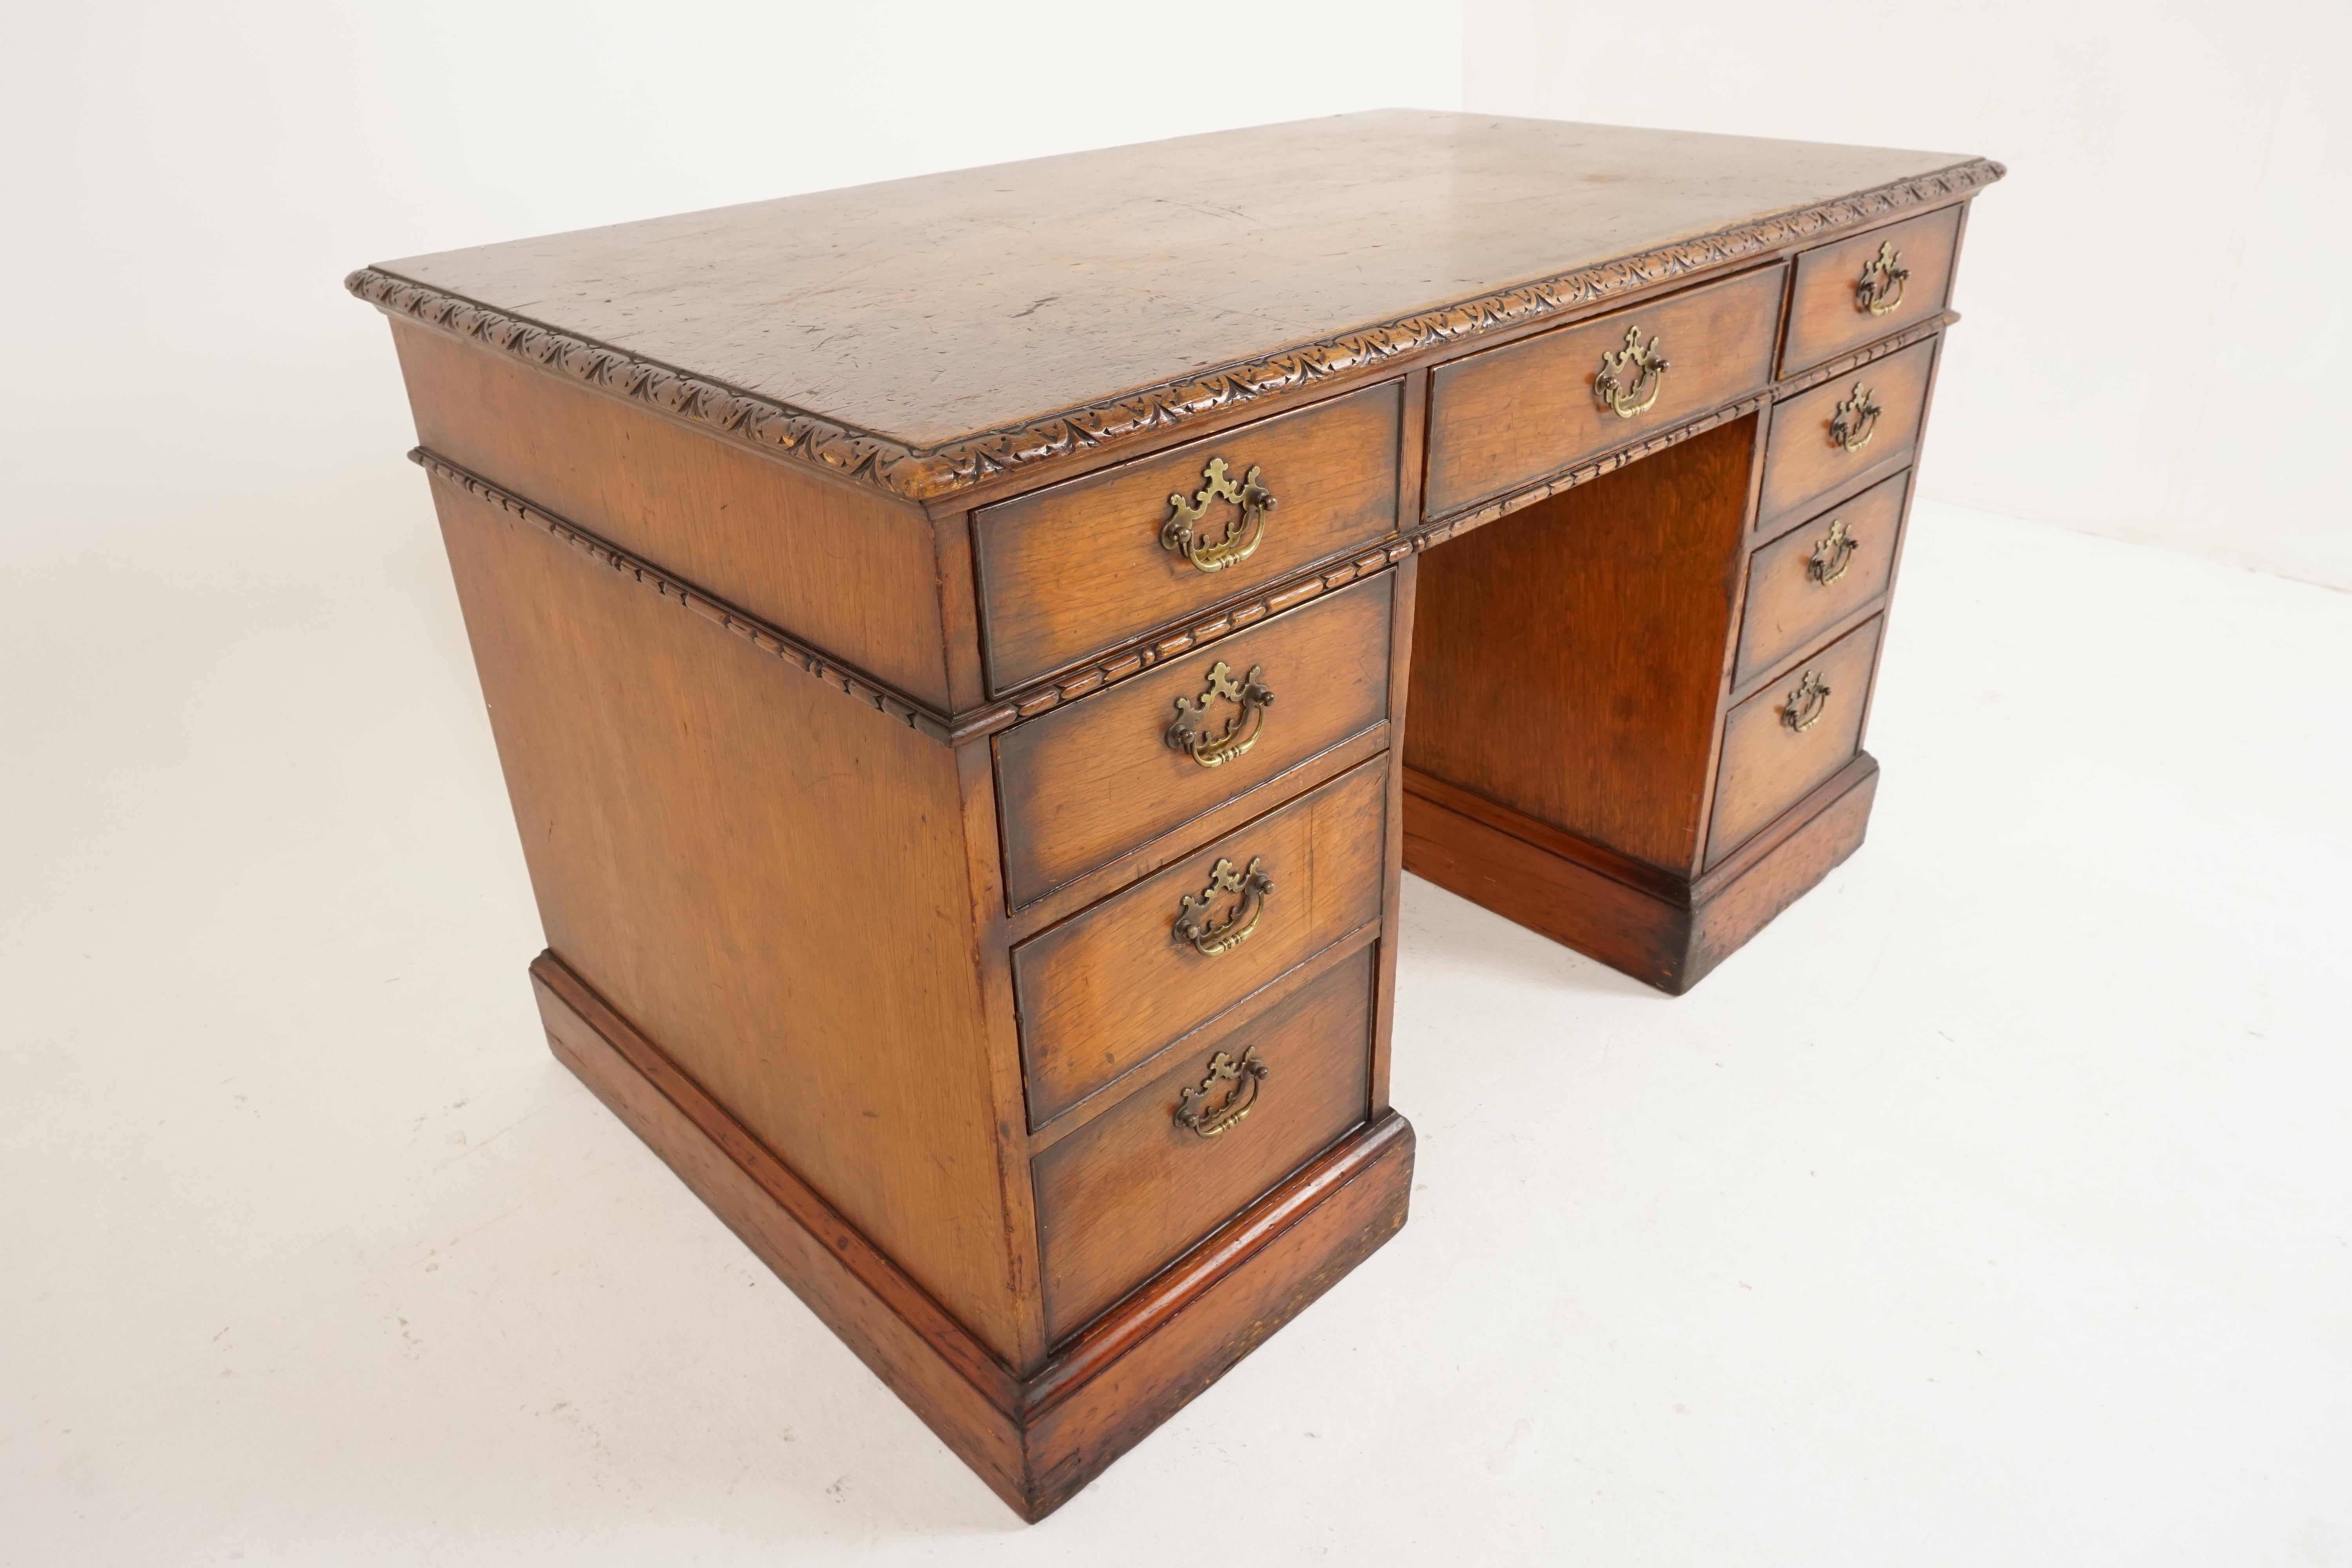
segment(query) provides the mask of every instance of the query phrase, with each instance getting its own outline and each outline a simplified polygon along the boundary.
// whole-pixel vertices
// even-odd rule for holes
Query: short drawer
[[[1712,866],[1851,761],[1857,752],[1883,620],[1875,617],[1807,660],[1801,668],[1737,706],[1727,720],[1706,860]]]
[[[1385,720],[1388,710],[1392,574],[1382,574],[1224,638],[1195,654],[1021,724],[996,739],[996,762],[1009,897],[1018,908]]]
[[[974,526],[991,687],[1000,695],[1187,616],[1194,610],[1377,540],[1395,529],[1402,398],[1401,383],[1391,382],[979,510]]]
[[[1775,405],[1772,414],[1759,513],[1759,524],[1781,520],[1871,473],[1908,462],[1916,450],[1926,406],[1937,342],[1921,343]]]
[[[1165,1072],[1038,1157],[1034,1167],[1048,1338],[1058,1341],[1087,1322],[1366,1118],[1368,1108],[1374,949],[1368,945],[1261,1016],[1179,1052]]]
[[[1895,561],[1908,480],[1907,471],[1887,479],[1755,552],[1750,558],[1744,610],[1735,669],[1735,685],[1742,685],[1790,658],[1832,626],[1853,615],[1885,590]]]
[[[1944,309],[1958,242],[1961,208],[1955,206],[1806,251],[1797,258],[1789,330],[1780,360],[1783,374],[1792,374],[1899,331]]]
[[[1013,950],[1012,963],[1032,1125],[1039,1125],[1135,1067],[1165,1044],[1204,1024],[1349,932],[1377,921],[1381,911],[1388,761],[1384,754],[1231,834],[1194,856],[1070,918]]]
[[[1497,496],[1666,426],[1680,424],[1757,390],[1769,382],[1785,271],[1776,266],[1523,340],[1436,368],[1431,384],[1425,513],[1438,517]]]

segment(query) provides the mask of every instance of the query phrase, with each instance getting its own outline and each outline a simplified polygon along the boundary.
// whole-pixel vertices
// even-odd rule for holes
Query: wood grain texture
[[[714,441],[660,417],[542,374],[510,359],[396,321],[392,325],[422,447],[753,614],[803,642],[942,711],[950,707],[931,521],[917,508]]]
[[[1048,1334],[1057,1341],[1077,1329],[1366,1118],[1375,954],[1368,946],[1271,1010],[1201,1041],[1119,1104],[1037,1157],[1035,1173]],[[1221,1051],[1237,1061],[1248,1051],[1268,1069],[1244,1118],[1213,1138],[1203,1138],[1174,1120],[1182,1089],[1201,1088],[1213,1058]],[[1235,1085],[1217,1086],[1208,1103],[1213,1110]]]
[[[1771,533],[1793,513],[1809,510],[1825,499],[1836,497],[1911,461],[1919,438],[1938,340],[1930,340],[1775,405],[1771,414],[1763,490],[1758,510],[1759,529]],[[1848,401],[1859,384],[1883,411],[1867,443],[1857,450],[1848,451],[1830,435],[1841,403]]]
[[[1199,817],[1219,805],[1377,725],[1388,715],[1391,574],[1384,574],[1272,619],[1085,702],[1062,707],[994,738],[1009,894],[1015,908],[1033,902],[1057,886]],[[1237,680],[1257,668],[1274,698],[1247,752],[1210,768],[1166,743],[1178,697],[1198,700],[1219,663]],[[1226,701],[1209,703],[1213,725],[1237,710]]]
[[[1033,1126],[1044,1121],[1339,938],[1378,919],[1381,900],[1387,760],[1376,759],[1020,946],[1013,956]],[[1239,868],[1258,857],[1275,885],[1254,935],[1226,952],[1207,957],[1171,936],[1181,896],[1202,891],[1220,858]]]
[[[1342,1139],[1170,1266],[1030,1377],[1015,1378],[815,1192],[782,1163],[634,1026],[550,952],[530,972],[551,1048],[1003,1500],[1024,1520],[1041,1520],[1392,1236],[1406,1219],[1413,1161],[1412,1129],[1393,1113]]]
[[[982,1042],[953,751],[779,666],[736,637],[654,595],[625,588],[609,570],[446,482],[435,481],[436,501],[549,946],[625,1015],[662,1042],[687,1072],[1000,1356],[1013,1357],[1022,1340],[992,1131],[1000,1120]]]
[[[1402,746],[1406,765],[1662,868],[1693,868],[1740,565],[1756,420],[1714,429],[1420,556],[1414,628],[1412,713]]]
[[[1800,370],[1922,321],[1946,308],[1955,261],[1962,207],[1957,205],[1914,219],[1865,231],[1801,253],[1796,260],[1789,324],[1780,363],[1785,372]],[[1856,305],[1856,285],[1885,243],[1895,246],[1898,263],[1910,272],[1895,307],[1880,316]]]
[[[1402,395],[1391,382],[977,511],[973,524],[992,685],[1000,693],[1044,677],[1160,625],[1265,585],[1328,558],[1359,550],[1394,531]],[[1221,458],[1236,483],[1254,468],[1276,498],[1255,551],[1237,563],[1206,574],[1160,542],[1173,494],[1192,498],[1203,488],[1203,468]],[[1234,508],[1215,501],[1203,526],[1222,527]]]
[[[1718,782],[1708,835],[1706,862],[1710,867],[1843,767],[1857,753],[1879,640],[1881,622],[1874,618],[1791,668],[1784,678],[1740,703],[1726,719]],[[1828,705],[1818,721],[1802,731],[1792,729],[1783,717],[1804,674],[1817,674],[1829,687]]]
[[[1435,518],[1468,507],[1649,433],[1677,426],[1768,385],[1785,276],[1780,268],[1764,268],[1444,364],[1432,373],[1425,514]],[[1604,356],[1624,350],[1629,331],[1655,344],[1669,364],[1646,411],[1628,419],[1601,405],[1593,390]]]
[[[380,307],[761,449],[925,500],[1267,396],[1286,395],[1416,353],[1966,195],[2002,174],[1986,159],[1422,111],[1387,110],[1076,154],[394,261],[353,274],[348,286]]]
[[[1851,500],[1801,524],[1751,554],[1733,682],[1740,686],[1794,656],[1808,644],[1886,591],[1897,559],[1909,479],[1907,471],[1886,479]],[[1814,569],[1817,557],[1829,565],[1832,529],[1839,527],[1853,547],[1835,580],[1823,583]]]

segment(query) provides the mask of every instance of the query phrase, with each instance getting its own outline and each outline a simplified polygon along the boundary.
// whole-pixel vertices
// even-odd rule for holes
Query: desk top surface
[[[943,494],[1020,464],[1561,309],[1964,193],[2000,175],[1999,165],[1957,155],[1416,110],[1384,110],[1153,142],[848,188],[387,262],[352,276],[354,292],[647,400],[685,403],[683,412],[917,499]]]

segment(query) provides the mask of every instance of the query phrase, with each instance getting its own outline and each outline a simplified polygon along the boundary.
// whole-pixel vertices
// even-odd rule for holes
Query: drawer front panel
[[[1882,622],[1875,617],[1813,657],[1801,670],[1734,708],[1727,720],[1706,863],[1714,864],[1853,759],[1858,748]]]
[[[1087,1322],[1364,1119],[1368,1109],[1374,949],[1368,945],[1261,1016],[1203,1041],[1143,1088],[1041,1155],[1034,1165],[1048,1337],[1056,1342]],[[1199,1131],[1178,1119],[1185,1113],[1198,1119]]]
[[[1907,462],[1915,451],[1926,407],[1936,342],[1921,343],[1777,405],[1773,410],[1759,512],[1759,521],[1781,520],[1867,473]]]
[[[1401,384],[1391,382],[985,509],[974,517],[991,688],[1000,695],[1219,601],[1380,539],[1394,530],[1402,399]],[[1178,495],[1202,510],[1192,529],[1193,554],[1163,543]],[[1236,497],[1270,494],[1275,503],[1249,523],[1240,500],[1207,492],[1213,463]],[[1202,571],[1230,531],[1235,544],[1255,538],[1247,553]],[[1245,490],[1253,469],[1258,492]]]
[[[1892,477],[1752,553],[1746,597],[1734,682],[1742,685],[1784,660],[1884,592],[1893,574],[1909,474]]]
[[[1392,575],[1383,573],[1017,727],[996,739],[996,758],[1009,898],[1018,908],[1381,721],[1387,713]]]
[[[1380,918],[1388,763],[1385,754],[1223,837],[1194,856],[1090,908],[1014,949],[1012,963],[1032,1124],[1041,1124],[1353,930]]]
[[[1433,518],[1494,498],[1589,458],[1717,408],[1768,384],[1784,273],[1775,267],[1536,336],[1436,368],[1432,377],[1425,513]],[[1645,375],[1641,357],[1654,341],[1664,371]]]
[[[1782,374],[1793,374],[1895,332],[1940,310],[1946,305],[1962,210],[1956,206],[1804,252],[1797,259],[1789,331],[1781,359]]]

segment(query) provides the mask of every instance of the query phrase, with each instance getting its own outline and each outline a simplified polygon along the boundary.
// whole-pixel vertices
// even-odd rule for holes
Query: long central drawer
[[[1728,404],[1769,384],[1785,269],[1775,266],[1522,340],[1436,368],[1431,382],[1425,515],[1444,516]]]
[[[1385,753],[1032,939],[1013,951],[1012,964],[1032,1123],[1039,1126],[1345,935],[1380,919],[1389,758]]]

